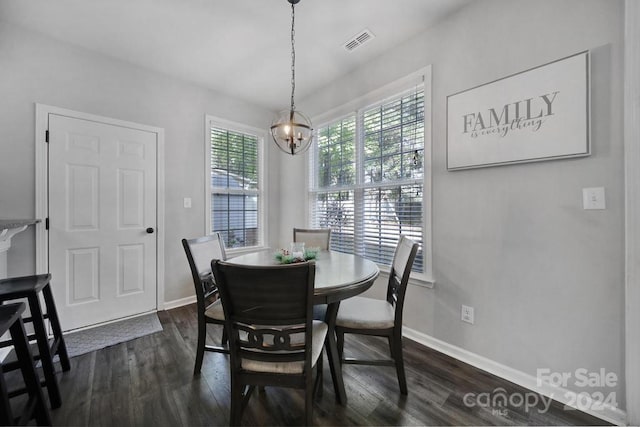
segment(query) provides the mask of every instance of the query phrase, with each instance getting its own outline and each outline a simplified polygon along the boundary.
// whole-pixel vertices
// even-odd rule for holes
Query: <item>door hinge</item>
[[[49,143],[49,130],[46,130],[45,135],[45,142],[48,143]]]
[[[45,220],[45,229],[48,230],[49,230],[49,220],[48,216]]]

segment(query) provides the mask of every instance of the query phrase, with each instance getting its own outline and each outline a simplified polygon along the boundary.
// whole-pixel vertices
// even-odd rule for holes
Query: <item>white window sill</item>
[[[269,247],[261,246],[250,246],[252,247],[231,248],[227,248],[225,251],[228,258],[239,256],[250,253],[265,251],[270,249]]]
[[[435,286],[435,280],[423,274],[417,273],[412,273],[409,279],[408,284],[425,288],[433,289]],[[379,266],[380,272],[382,276],[388,279],[390,270],[388,266]]]

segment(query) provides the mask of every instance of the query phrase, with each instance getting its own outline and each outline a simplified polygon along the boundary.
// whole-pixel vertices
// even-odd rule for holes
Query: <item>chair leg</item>
[[[341,365],[343,360],[344,340],[344,332],[338,329],[337,328],[335,332],[336,334],[337,346],[338,350],[338,354]]]
[[[403,395],[407,395],[408,393],[403,359],[402,338],[401,333],[396,333],[394,332],[392,341],[391,352],[395,361],[395,363],[400,390]]]
[[[243,394],[244,386],[238,383],[236,379],[232,377],[231,384],[231,398],[230,421],[230,426],[239,426],[241,420],[243,401]]]
[[[263,387],[263,392],[265,387],[261,386],[252,385],[248,385],[244,387],[243,386],[242,399],[242,404],[240,409],[240,413],[243,413],[248,403],[253,392],[255,391],[256,387]]]
[[[307,382],[305,393],[305,425],[308,426],[312,425],[313,411],[313,385],[310,378]]]
[[[318,398],[322,398],[323,394],[323,353],[321,353],[316,363],[316,378],[313,389],[314,396]]]
[[[57,381],[47,336],[47,332],[44,324],[44,320],[41,308],[37,294],[33,293],[27,298],[32,317],[32,321],[37,342],[38,350],[51,406],[52,409],[60,408],[62,402],[61,397]]]
[[[226,329],[227,328],[223,326],[222,337],[222,346],[228,345],[228,335]]]
[[[13,414],[10,403],[8,388],[1,368],[0,369],[0,425],[12,425],[15,423]]]
[[[195,376],[199,375],[201,370],[205,348],[206,332],[206,323],[199,315],[198,322],[198,337],[196,353],[196,357],[193,375]]]
[[[54,337],[58,342],[57,352],[60,362],[62,368],[65,372],[70,370],[70,364],[67,350],[54,301],[50,284],[48,284],[43,289],[43,294],[48,316]]]
[[[23,324],[21,318],[10,327],[16,355],[20,363],[20,367],[30,400],[33,401],[33,414],[38,425],[52,425],[49,410],[45,402],[44,396],[38,375],[35,370],[34,360],[27,340]],[[51,385],[47,381],[47,389]],[[14,424],[13,419],[10,424]]]

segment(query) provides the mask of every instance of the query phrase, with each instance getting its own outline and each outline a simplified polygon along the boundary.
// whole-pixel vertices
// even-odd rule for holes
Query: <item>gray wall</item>
[[[165,223],[165,300],[170,301],[195,294],[180,238],[201,236],[205,231],[204,185],[205,113],[267,129],[273,113],[232,98],[115,60],[17,28],[0,21],[0,218],[30,218],[35,216],[35,151],[34,134],[36,102],[83,112],[165,128]],[[35,269],[34,233],[32,228],[14,237],[8,256],[8,272],[10,276],[32,274]],[[270,193],[271,209],[279,210],[279,193],[276,188]],[[183,209],[183,197],[192,197],[192,209]],[[277,182],[277,168],[266,168],[273,175],[268,182]],[[275,222],[269,229],[276,230],[280,223]]]
[[[405,313],[407,326],[531,375],[540,367],[567,373],[580,367],[595,371],[602,368],[618,374],[617,400],[624,403],[623,340],[623,247],[622,58],[623,5],[619,0],[483,0],[466,7],[437,26],[297,104],[306,114],[317,115],[432,63],[433,71],[433,236],[435,289],[410,287]],[[202,163],[205,113],[266,127],[272,114],[245,103],[18,29],[0,23],[0,217],[30,217],[34,215],[34,102],[38,102],[166,128],[166,300],[181,298],[193,293],[179,239],[204,232],[203,180]],[[447,95],[587,49],[593,50],[592,155],[587,158],[453,172],[445,171],[445,104]],[[274,151],[270,167],[270,234],[275,246],[289,243],[293,226],[306,224],[306,193],[302,185],[307,169],[304,159],[283,157]],[[33,233],[18,234],[9,257],[9,274],[30,274],[34,268]],[[601,185],[607,189],[607,211],[582,211],[581,188]],[[475,307],[476,325],[464,324],[459,320],[461,303]],[[182,197],[193,197],[193,209],[183,210]]]
[[[484,0],[468,6],[430,30],[296,104],[309,115],[317,115],[432,63],[433,81],[433,266],[436,283],[434,290],[411,286],[405,309],[406,326],[534,376],[538,368],[574,373],[578,367],[597,372],[600,368],[616,373],[619,379],[616,390],[618,403],[624,407],[623,329],[624,309],[623,152],[622,129],[622,68],[623,2],[608,0]],[[585,158],[451,172],[446,171],[446,96],[587,49],[592,51],[592,156]],[[605,186],[607,211],[582,210],[582,187]],[[304,209],[304,201],[282,192],[283,214]],[[475,307],[475,326],[460,322],[461,303]],[[286,238],[284,224],[295,219],[291,215],[281,221],[282,239]],[[382,283],[372,292],[379,294]]]

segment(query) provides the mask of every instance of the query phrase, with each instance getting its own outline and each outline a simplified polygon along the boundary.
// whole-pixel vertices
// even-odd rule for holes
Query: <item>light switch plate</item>
[[[592,188],[583,188],[583,209],[588,210],[601,210],[606,209],[605,196],[605,191],[604,187],[594,187]]]

